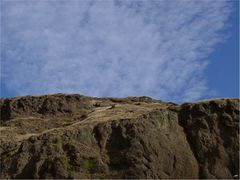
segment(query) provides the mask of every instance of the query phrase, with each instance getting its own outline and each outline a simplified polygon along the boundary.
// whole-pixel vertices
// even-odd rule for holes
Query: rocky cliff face
[[[0,143],[1,163],[1,178],[111,178],[229,178],[237,178],[239,167],[239,99],[218,99],[180,105],[154,100],[148,97],[108,98],[93,98],[77,95],[58,94],[34,97],[31,96],[1,99],[0,104],[1,112]]]

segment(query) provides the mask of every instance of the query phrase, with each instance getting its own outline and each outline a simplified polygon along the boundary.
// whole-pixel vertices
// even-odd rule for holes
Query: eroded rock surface
[[[76,95],[55,94],[57,95],[31,96],[0,99],[1,115],[0,139],[1,167],[1,178],[22,178],[26,179],[33,178],[138,178],[213,178],[232,178],[238,174],[239,165],[239,99],[220,99],[180,105],[168,103],[146,97],[110,98],[94,98]]]
[[[235,99],[228,99],[222,100],[209,101],[198,103],[183,104],[179,114],[179,118],[180,124],[184,127],[188,140],[199,163],[200,167],[200,177],[211,179],[212,178],[225,178],[227,179],[239,174],[239,106],[239,100]]]

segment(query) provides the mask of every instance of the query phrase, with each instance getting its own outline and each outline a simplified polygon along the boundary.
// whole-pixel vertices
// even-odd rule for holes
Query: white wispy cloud
[[[210,60],[206,59],[216,44],[224,39],[224,28],[232,8],[231,2],[222,0],[197,1],[187,0],[179,1],[175,0],[129,1],[80,1],[75,0],[65,1],[44,1],[4,0],[2,4],[2,31],[1,35],[2,43],[2,54],[1,61],[2,69],[1,76],[8,89],[15,90],[18,95],[52,93],[60,92],[69,93],[77,93],[94,96],[118,96],[145,95],[166,100],[179,101],[194,100],[206,95],[208,90],[204,76],[204,70]]]

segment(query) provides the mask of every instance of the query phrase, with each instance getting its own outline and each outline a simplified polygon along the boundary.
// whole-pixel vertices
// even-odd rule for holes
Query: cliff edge
[[[238,178],[239,172],[239,99],[215,99],[178,105],[173,103],[164,102],[147,97],[107,98],[95,98],[78,95],[56,94],[41,96],[30,96],[0,99],[1,116],[0,123],[1,178],[13,179],[18,178],[30,179],[49,178],[129,178],[174,178],[178,179],[195,178]]]

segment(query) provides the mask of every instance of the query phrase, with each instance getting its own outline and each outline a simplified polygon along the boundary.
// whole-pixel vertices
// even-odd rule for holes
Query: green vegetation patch
[[[57,155],[56,160],[60,160],[59,161],[63,166],[64,169],[68,169],[69,165],[67,156],[64,154],[58,156]]]
[[[90,158],[88,159],[82,159],[80,166],[84,173],[88,174],[89,173],[91,174],[102,173],[104,172],[106,167],[105,168],[104,164],[100,163],[100,161],[96,158]]]

